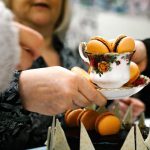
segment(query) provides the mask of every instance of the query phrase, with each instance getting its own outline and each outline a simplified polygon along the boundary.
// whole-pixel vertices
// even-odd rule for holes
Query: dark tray
[[[88,131],[88,133],[93,144],[96,150],[120,150],[120,148],[121,148],[126,137],[128,133],[129,132],[125,130],[121,130],[118,134],[106,136],[101,136],[94,130],[92,131]],[[79,150],[80,140],[80,132],[79,128],[66,128],[65,129],[64,128],[65,134],[67,138],[67,140],[70,146],[71,150]]]

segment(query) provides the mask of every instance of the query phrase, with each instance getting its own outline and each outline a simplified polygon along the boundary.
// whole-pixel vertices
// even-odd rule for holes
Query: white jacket
[[[4,90],[8,85],[10,80],[11,80],[13,74],[13,70],[14,70],[17,63],[18,63],[19,57],[19,50],[20,52],[19,45],[19,40],[18,35],[19,37],[18,30],[15,26],[14,26],[12,22],[13,20],[13,16],[11,12],[5,7],[1,0],[0,1],[0,91]]]

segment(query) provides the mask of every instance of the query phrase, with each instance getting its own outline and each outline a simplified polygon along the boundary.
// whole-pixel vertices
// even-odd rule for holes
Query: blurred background
[[[85,41],[89,40],[90,37],[94,35],[99,35],[108,39],[110,39],[114,38],[118,35],[121,34],[125,34],[129,36],[131,36],[136,39],[142,39],[150,37],[150,0],[71,0],[72,6],[73,6],[71,23],[66,37],[68,46],[74,48],[81,41]]]

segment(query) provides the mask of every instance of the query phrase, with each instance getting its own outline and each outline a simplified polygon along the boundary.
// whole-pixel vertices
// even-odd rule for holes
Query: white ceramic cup
[[[130,66],[129,68],[131,58],[133,54],[133,52],[129,52],[118,54],[120,53],[108,53],[97,55],[92,54],[88,53],[85,52],[86,47],[86,43],[85,42],[81,42],[79,46],[79,53],[81,57],[85,62],[89,64],[90,68],[90,77],[91,81],[97,85],[101,88],[119,88],[129,81],[130,77]]]

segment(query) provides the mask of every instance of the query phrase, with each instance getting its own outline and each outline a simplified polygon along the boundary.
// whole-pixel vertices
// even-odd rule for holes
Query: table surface
[[[29,149],[27,150],[46,150],[46,146],[37,148]]]

